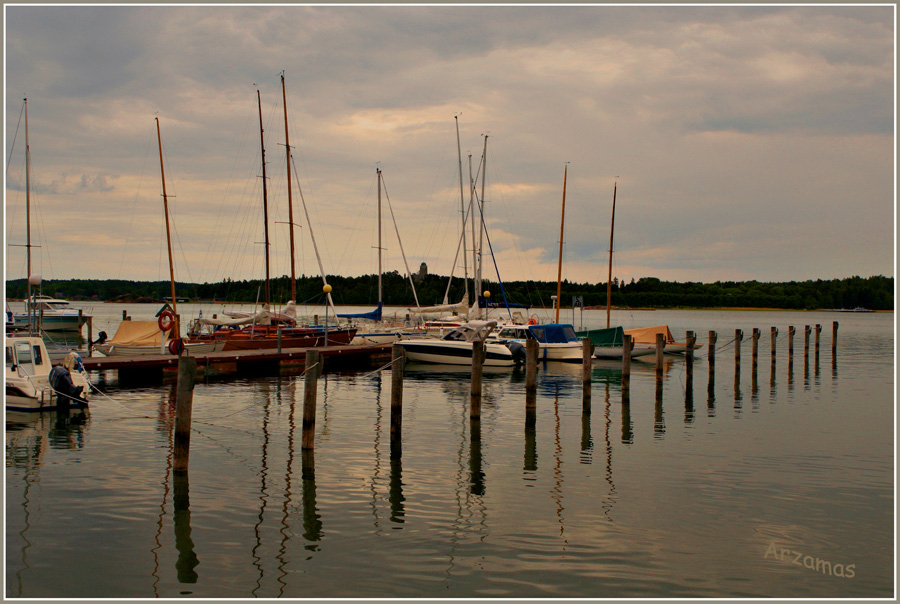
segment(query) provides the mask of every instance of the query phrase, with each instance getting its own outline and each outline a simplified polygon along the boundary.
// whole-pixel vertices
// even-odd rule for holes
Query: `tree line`
[[[894,306],[894,278],[882,276],[854,277],[840,279],[781,282],[731,281],[710,283],[665,281],[652,277],[645,277],[626,283],[613,279],[611,305],[618,308],[723,308],[728,307],[789,309],[800,310],[852,308],[862,307],[873,310],[892,310]],[[169,281],[72,280],[45,280],[40,288],[44,294],[76,301],[141,302],[159,302],[171,298],[171,287]],[[462,278],[454,277],[449,284],[446,276],[426,275],[415,282],[415,296],[408,277],[392,270],[382,277],[383,302],[387,306],[415,306],[416,296],[421,307],[443,303],[446,295],[452,304],[461,300],[465,291]],[[216,283],[175,283],[176,298],[197,302],[252,303],[266,300],[263,280],[227,280]],[[490,300],[539,307],[551,307],[558,288],[556,282],[524,281],[498,282],[485,280],[482,290],[490,292]],[[337,305],[374,306],[378,301],[377,274],[355,277],[328,276],[333,299]],[[577,283],[566,280],[562,284],[562,308],[571,307],[575,297],[586,307],[607,305],[607,283]],[[322,277],[304,275],[296,280],[296,304],[320,304],[324,302]],[[284,276],[270,280],[269,293],[272,304],[282,304],[291,298],[290,277]],[[6,281],[7,299],[23,299],[26,295],[26,279]],[[469,284],[469,300],[474,295]]]

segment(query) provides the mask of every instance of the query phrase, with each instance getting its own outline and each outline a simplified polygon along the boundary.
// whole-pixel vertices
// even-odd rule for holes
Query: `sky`
[[[195,282],[264,278],[265,224],[269,230],[271,276],[290,275],[289,212],[293,213],[296,275],[320,275],[316,247],[326,275],[358,276],[378,272],[377,169],[382,170],[382,270],[414,273],[424,261],[432,274],[472,273],[472,236],[467,225],[466,263],[456,255],[471,180],[480,198],[484,175],[485,277],[556,281],[563,229],[562,278],[577,282],[607,282],[614,189],[613,277],[622,281],[651,277],[672,281],[793,281],[894,274],[896,221],[895,6],[571,6],[45,5],[4,6],[6,279],[26,277],[25,130],[22,100],[27,97],[31,191],[32,271],[48,279],[169,279],[159,144],[161,138],[176,280]],[[293,157],[292,208],[288,208],[282,73]],[[264,221],[259,106],[265,146],[267,217]]]

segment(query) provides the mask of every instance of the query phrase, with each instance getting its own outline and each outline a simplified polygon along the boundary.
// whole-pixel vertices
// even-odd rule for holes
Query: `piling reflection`
[[[664,437],[666,430],[664,419],[663,402],[663,383],[662,379],[658,377],[656,381],[656,385],[654,425],[654,438],[661,439]]]
[[[481,428],[481,423],[480,419],[470,419],[470,459],[469,471],[470,483],[470,492],[474,495],[479,497],[485,495],[485,477],[482,465]]]
[[[178,583],[192,584],[197,582],[199,574],[194,570],[200,563],[194,551],[194,545],[191,535],[191,520],[189,500],[189,480],[187,472],[180,472],[173,475],[174,490],[173,499],[174,506],[173,521],[175,537],[175,544],[177,552],[176,571]]]
[[[633,426],[631,418],[630,393],[628,389],[622,390],[622,398],[621,437],[621,442],[628,445],[633,444]]]
[[[315,456],[314,449],[302,449],[301,454],[302,511],[303,519],[303,537],[306,542],[305,549],[313,552],[318,551],[323,532],[323,524],[317,508],[316,497]]]

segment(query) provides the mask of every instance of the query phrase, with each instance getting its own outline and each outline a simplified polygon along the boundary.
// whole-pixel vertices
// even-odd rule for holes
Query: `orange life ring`
[[[166,310],[161,313],[158,318],[158,325],[160,330],[164,332],[169,331],[174,324],[175,320],[174,314],[170,311]]]
[[[537,325],[537,319],[533,318],[533,317],[529,319],[528,324],[531,325]]]

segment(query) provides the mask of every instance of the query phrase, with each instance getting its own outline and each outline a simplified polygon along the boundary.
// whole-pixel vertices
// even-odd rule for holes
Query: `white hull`
[[[471,342],[425,339],[421,340],[402,340],[398,343],[402,345],[410,362],[428,363],[450,365],[471,365],[473,345]],[[485,343],[486,357],[483,366],[510,367],[514,365],[512,354],[506,346],[499,344]]]
[[[350,343],[352,345],[365,345],[393,343],[402,339],[407,339],[411,337],[421,337],[421,334],[408,333],[398,330],[393,332],[357,333]]]
[[[162,349],[159,345],[147,346],[134,346],[102,344],[96,344],[93,349],[106,356],[136,356],[170,354],[167,346]],[[185,351],[196,354],[201,353],[218,352],[224,348],[225,341],[216,341],[214,342],[209,342],[189,343],[185,345]]]
[[[86,323],[86,317],[76,315],[49,315],[45,313],[42,319],[39,317],[35,318],[35,324],[40,323],[41,327],[43,331],[80,331],[81,327]],[[29,317],[26,315],[14,315],[14,326],[18,328],[27,328],[29,324]]]
[[[592,357],[602,359],[622,359],[624,356],[624,349],[620,346],[596,346]],[[655,348],[649,348],[637,347],[632,349],[631,354],[632,358],[655,354]]]

